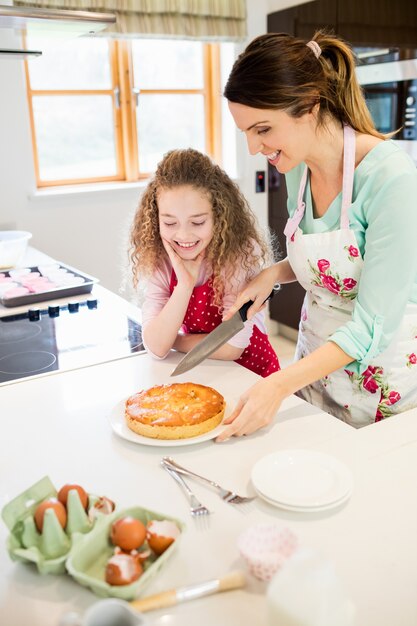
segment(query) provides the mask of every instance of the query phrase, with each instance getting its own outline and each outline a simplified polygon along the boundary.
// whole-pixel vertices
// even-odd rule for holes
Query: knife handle
[[[250,300],[243,305],[242,306],[238,311],[241,318],[243,322],[247,322],[247,314],[248,310],[254,303],[254,301]],[[263,303],[263,304],[269,300],[274,296],[275,291],[273,289],[266,299]]]

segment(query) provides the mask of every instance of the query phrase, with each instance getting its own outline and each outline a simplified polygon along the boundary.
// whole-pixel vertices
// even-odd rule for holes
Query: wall
[[[140,188],[135,185],[127,185],[122,189],[115,187],[102,191],[67,192],[63,193],[48,192],[36,193],[33,170],[32,153],[23,66],[23,61],[0,58],[0,229],[15,229],[28,230],[33,233],[32,245],[55,258],[78,268],[99,278],[102,284],[117,293],[122,283],[126,256],[126,236],[131,218],[139,198]],[[261,156],[249,157],[243,137],[239,134],[238,155],[239,183],[264,227],[267,223],[267,195],[254,193],[255,173],[257,169],[266,169],[265,158]],[[299,3],[299,0],[247,0],[248,18],[248,40],[266,31],[266,14]],[[0,29],[0,48],[16,47],[12,33]]]

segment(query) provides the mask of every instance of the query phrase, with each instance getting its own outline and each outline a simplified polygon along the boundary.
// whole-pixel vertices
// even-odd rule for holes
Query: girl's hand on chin
[[[195,259],[187,260],[182,259],[173,248],[168,240],[163,239],[163,245],[170,259],[178,281],[178,285],[184,285],[193,288],[197,281],[200,269],[205,254],[203,250]]]

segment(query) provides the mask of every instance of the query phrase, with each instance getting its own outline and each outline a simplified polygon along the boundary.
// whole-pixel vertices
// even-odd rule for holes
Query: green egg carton
[[[90,588],[97,595],[103,597],[114,597],[125,600],[132,600],[140,595],[144,589],[170,557],[173,552],[177,547],[185,526],[180,520],[140,507],[132,507],[120,511],[116,511],[97,520],[95,527],[92,532],[87,535],[78,535],[75,539],[73,547],[66,562],[66,567],[70,575],[79,583]],[[146,525],[149,520],[166,520],[174,522],[180,530],[180,534],[172,544],[159,556],[153,555],[144,563],[144,572],[139,579],[130,584],[117,586],[109,585],[105,580],[105,570],[107,562],[114,552],[114,547],[110,540],[110,529],[114,521],[124,516],[131,516],[141,521]]]
[[[57,496],[57,491],[48,476],[39,481],[2,508],[2,517],[10,532],[7,542],[7,549],[12,560],[35,564],[41,574],[68,574],[80,584],[89,588],[98,596],[131,600],[139,596],[143,589],[166,562],[177,546],[185,527],[182,521],[138,506],[106,514],[97,512],[92,522],[82,505],[78,493],[74,490],[69,491],[67,505],[67,524],[64,532],[53,510],[46,510],[44,520],[42,534],[37,530],[34,520],[34,512],[39,503],[46,499]],[[145,526],[151,520],[166,520],[175,522],[181,533],[162,555],[157,556],[151,552],[151,556],[143,563],[144,572],[138,580],[130,584],[118,586],[110,585],[105,581],[105,570],[108,559],[113,555],[115,547],[110,540],[111,526],[118,518],[130,516],[143,522]],[[99,498],[89,494],[89,510]]]
[[[46,499],[57,496],[57,492],[49,477],[44,477],[2,508],[2,517],[10,532],[7,542],[7,547],[10,557],[17,561],[34,563],[41,574],[66,574],[66,561],[73,545],[74,537],[90,532],[95,524],[95,520],[90,520],[87,513],[82,505],[77,491],[71,490],[68,494],[67,507],[67,522],[65,531],[61,526],[53,510],[45,510],[42,534],[38,531],[34,519],[34,513],[39,503]],[[98,499],[95,495],[89,495],[89,510]]]

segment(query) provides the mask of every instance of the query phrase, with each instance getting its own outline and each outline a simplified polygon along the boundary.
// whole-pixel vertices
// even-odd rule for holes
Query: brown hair
[[[223,94],[229,101],[260,109],[280,109],[295,117],[300,117],[311,110],[318,102],[320,105],[317,119],[318,125],[324,126],[330,115],[343,124],[347,124],[357,131],[384,139],[390,136],[381,134],[376,130],[355,73],[355,57],[349,45],[341,39],[320,29],[312,38],[320,47],[321,53],[318,58],[307,42],[284,33],[273,33],[260,36],[254,39],[237,59],[233,67]]]
[[[162,190],[188,185],[206,195],[212,205],[213,215],[213,236],[206,250],[206,258],[213,270],[212,281],[214,292],[214,303],[221,307],[221,299],[224,289],[224,281],[230,279],[238,268],[243,267],[248,281],[264,265],[272,261],[272,253],[268,243],[258,230],[255,218],[246,200],[237,186],[222,169],[211,161],[209,157],[193,149],[184,149],[168,152],[159,164],[153,178],[145,190],[134,218],[130,239],[130,256],[133,268],[134,285],[137,286],[140,279],[148,277],[156,270],[162,258],[168,258],[159,233],[158,206],[158,193]],[[254,251],[257,243],[260,251]]]

